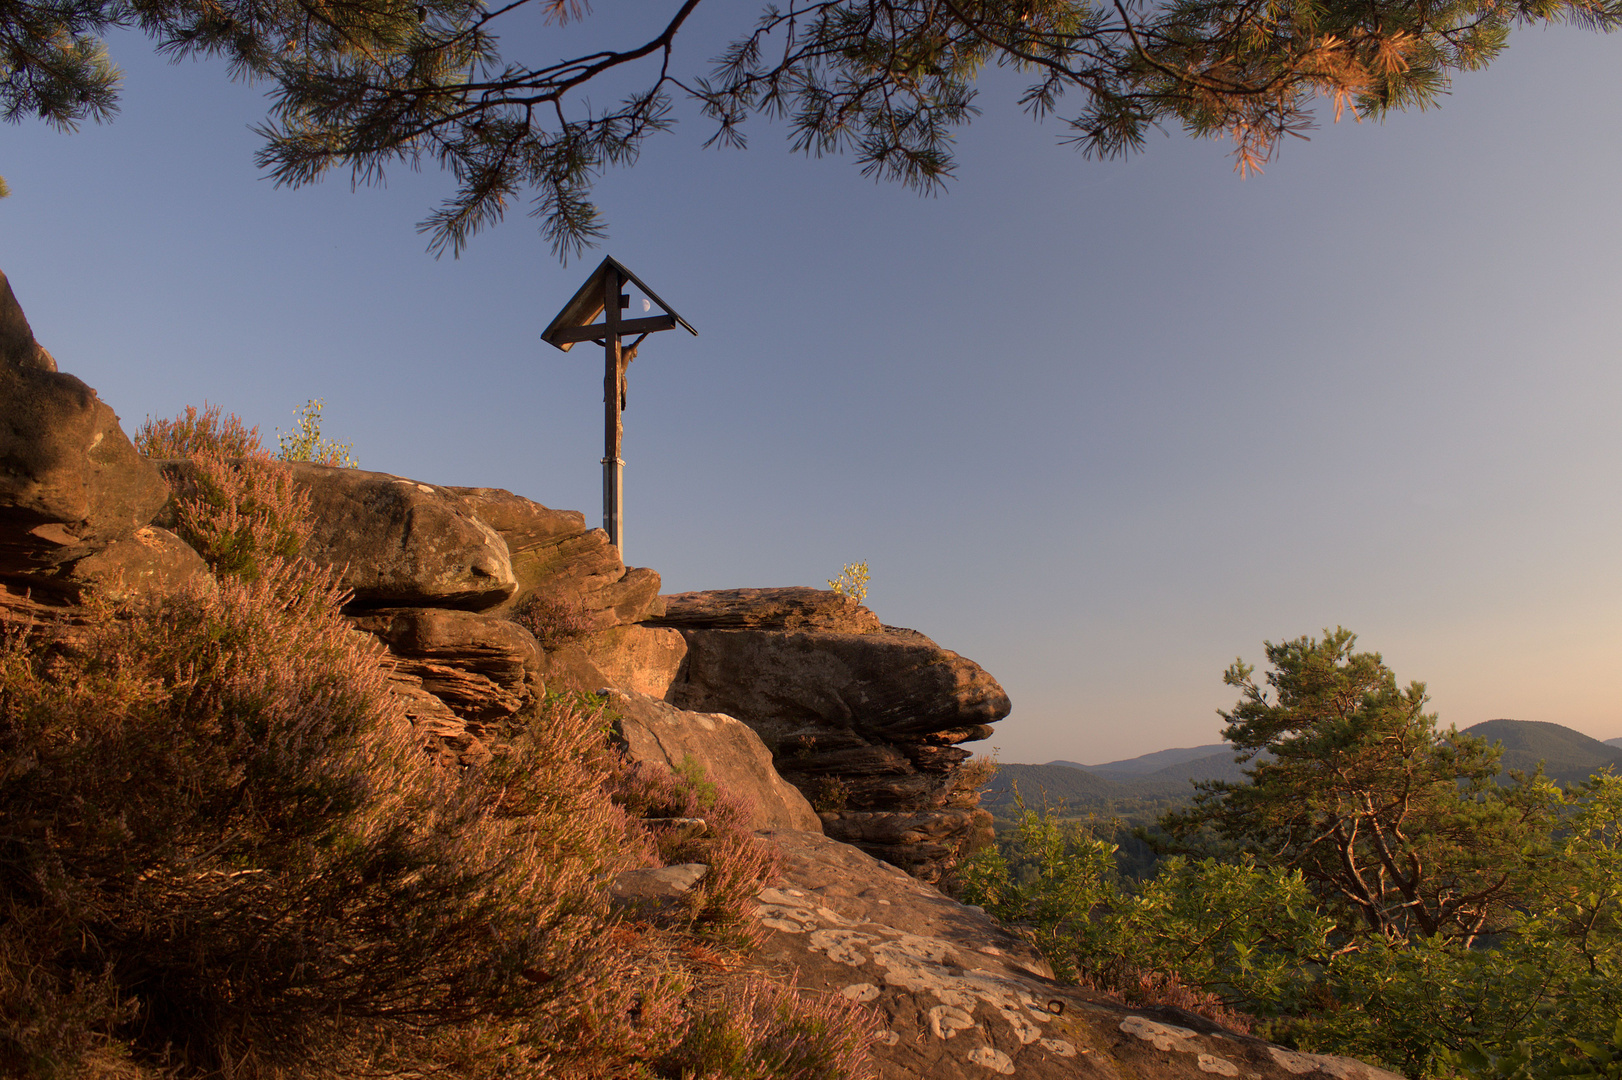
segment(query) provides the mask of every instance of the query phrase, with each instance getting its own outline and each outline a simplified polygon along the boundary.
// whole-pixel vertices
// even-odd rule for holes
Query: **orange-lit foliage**
[[[627,819],[602,787],[612,762],[598,726],[562,701],[537,709],[489,768],[458,778],[434,768],[387,696],[376,653],[335,614],[339,593],[328,576],[273,560],[255,582],[225,578],[214,593],[196,589],[100,615],[88,640],[72,653],[46,653],[18,634],[0,644],[0,870],[0,959],[0,1073],[41,1077],[120,1062],[185,1075],[308,1075],[311,1068],[426,1069],[461,1063],[462,1075],[540,1076],[567,1060],[606,1076],[675,1042],[683,984],[666,959],[616,948],[600,879],[638,858]]]
[[[261,449],[257,427],[249,430],[235,414],[222,415],[220,406],[206,406],[201,412],[189,405],[184,415],[173,420],[146,421],[136,435],[135,446],[150,457],[169,460],[163,471],[176,497],[176,528],[181,537],[201,554],[215,573],[254,579],[269,559],[291,559],[299,553],[311,532],[307,496],[295,487],[290,469]]]

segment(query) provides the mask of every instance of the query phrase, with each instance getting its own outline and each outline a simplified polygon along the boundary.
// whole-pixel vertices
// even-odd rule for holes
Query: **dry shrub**
[[[877,1037],[877,1024],[871,1012],[839,996],[797,989],[758,977],[723,988],[693,1012],[683,1041],[656,1063],[659,1075],[676,1080],[864,1080],[875,1076],[868,1050]]]
[[[1106,970],[1081,971],[1077,979],[1077,985],[1117,997],[1129,1004],[1152,1007],[1168,1007],[1201,1016],[1232,1031],[1247,1035],[1252,1034],[1256,1021],[1253,1016],[1230,1008],[1214,993],[1182,983],[1176,975],[1137,967],[1122,960]]]
[[[593,633],[595,626],[592,614],[580,598],[565,596],[547,596],[532,594],[515,609],[512,620],[530,632],[544,648],[551,650],[579,641]]]
[[[198,589],[101,612],[87,641],[73,653],[46,653],[16,633],[0,642],[0,953],[0,1073],[23,1076],[172,1074],[245,1078],[456,1068],[461,1076],[545,1077],[573,1061],[604,1076],[663,1052],[675,1041],[675,1011],[684,987],[667,964],[642,961],[616,942],[598,879],[628,866],[627,820],[603,787],[613,765],[595,721],[555,701],[533,711],[490,767],[461,778],[436,771],[388,697],[375,645],[350,632],[335,610],[342,596],[329,575],[271,559],[255,582],[226,578],[213,593]]]

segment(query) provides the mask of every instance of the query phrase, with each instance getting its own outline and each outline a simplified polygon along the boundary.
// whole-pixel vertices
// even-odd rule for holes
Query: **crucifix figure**
[[[604,397],[605,411],[605,447],[603,460],[603,527],[624,560],[623,460],[620,456],[623,436],[622,412],[626,403],[626,371],[647,334],[680,326],[696,336],[696,331],[623,265],[609,256],[599,266],[543,332],[542,339],[566,352],[581,340],[602,343],[605,353]],[[629,303],[629,296],[621,290],[633,283],[662,314],[642,318],[622,319],[621,312]],[[622,336],[638,335],[628,346],[622,342]],[[601,314],[603,322],[593,322]]]

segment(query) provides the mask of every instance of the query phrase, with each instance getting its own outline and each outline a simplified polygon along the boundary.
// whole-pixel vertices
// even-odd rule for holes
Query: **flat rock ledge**
[[[884,628],[876,616],[851,596],[808,587],[781,587],[717,590],[666,595],[664,614],[647,620],[654,625],[683,629],[819,630],[846,633],[878,633]]]
[[[1100,1080],[1240,1077],[1246,1080],[1401,1080],[1394,1074],[1353,1059],[1298,1053],[1223,1028],[1180,1010],[1138,1008],[1053,981],[1049,966],[1033,949],[977,910],[957,903],[930,886],[847,845],[811,833],[762,833],[780,849],[781,880],[757,894],[757,912],[768,935],[753,962],[767,975],[806,989],[842,995],[873,1010],[883,1031],[873,1053],[881,1080],[984,1080],[995,1075]]]

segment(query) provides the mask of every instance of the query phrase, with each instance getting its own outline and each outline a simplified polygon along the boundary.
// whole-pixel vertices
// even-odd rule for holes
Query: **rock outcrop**
[[[782,779],[773,768],[771,755],[754,731],[742,722],[724,714],[687,712],[645,695],[612,691],[608,700],[614,719],[615,736],[630,760],[658,764],[677,771],[693,760],[704,769],[706,778],[732,794],[744,797],[752,806],[750,828],[822,831],[817,815],[800,791]]]
[[[0,579],[25,580],[29,587],[48,591],[59,586],[57,579],[73,563],[128,538],[152,519],[168,497],[168,488],[156,469],[133,448],[112,410],[81,380],[56,370],[55,362],[37,343],[4,275],[0,275]]]
[[[679,768],[696,758],[713,781],[754,803],[754,825],[779,848],[782,878],[757,896],[765,940],[751,963],[768,978],[841,994],[876,1011],[885,1029],[876,1057],[883,1080],[1016,1075],[1089,1078],[1234,1076],[1396,1080],[1356,1061],[1291,1053],[1171,1010],[1136,1009],[1056,983],[1039,955],[977,911],[954,903],[919,879],[938,878],[987,823],[960,771],[964,742],[985,738],[1010,707],[1000,685],[977,665],[912,631],[888,627],[850,598],[818,589],[744,589],[661,597],[655,571],[625,567],[607,537],[574,512],[554,510],[499,489],[440,487],[386,474],[305,464],[290,466],[316,521],[304,555],[343,572],[353,627],[386,645],[394,689],[422,741],[449,770],[488,763],[499,728],[546,688],[607,689],[616,738],[631,759]],[[47,630],[59,642],[81,632],[89,616],[78,602],[91,588],[123,596],[211,578],[200,557],[157,519],[170,497],[161,472],[135,450],[112,412],[84,382],[56,370],[0,274],[0,624]],[[630,870],[604,884],[618,906],[645,915],[677,903],[709,870],[700,864]],[[583,640],[541,639],[514,620],[533,599],[559,603],[585,620]],[[702,830],[704,822],[669,818],[666,828]]]
[[[501,489],[481,488],[448,488],[469,512],[500,535],[506,545],[517,588],[499,610],[511,613],[533,595],[576,602],[589,613],[592,630],[637,623],[661,611],[659,574],[649,568],[626,568],[604,530],[587,528],[580,512],[554,510]]]
[[[757,911],[768,934],[753,962],[770,979],[791,979],[800,987],[842,995],[873,1010],[883,1030],[873,1054],[881,1080],[979,1080],[991,1076],[1022,1076],[1035,1080],[1120,1080],[1124,1077],[1184,1078],[1239,1077],[1255,1080],[1400,1080],[1395,1075],[1351,1059],[1292,1052],[1179,1010],[1131,1007],[1100,994],[1058,984],[1041,955],[979,911],[956,903],[931,887],[846,845],[812,834],[779,832],[768,837],[779,848],[782,880],[757,895]]]
[[[665,613],[649,622],[682,631],[688,650],[667,698],[682,709],[733,715],[753,727],[772,750],[777,771],[803,791],[820,812],[825,831],[928,880],[938,880],[966,848],[989,837],[989,817],[977,809],[977,795],[961,786],[958,766],[971,755],[958,744],[986,738],[1011,707],[1007,696],[987,671],[914,631],[885,626],[850,598],[829,591],[795,588],[677,594],[665,597]]]
[[[291,465],[298,489],[308,497],[315,527],[301,554],[319,564],[344,568],[343,584],[353,591],[355,608],[426,606],[478,610],[494,607],[513,596],[517,586],[506,545],[498,533],[468,510],[463,500],[449,490],[388,474],[304,463]]]
[[[380,609],[351,617],[353,625],[378,637],[397,659],[397,671],[418,680],[422,688],[438,698],[477,733],[518,713],[533,689],[533,681],[541,669],[542,651],[531,634],[512,622],[467,611],[439,608]]]

